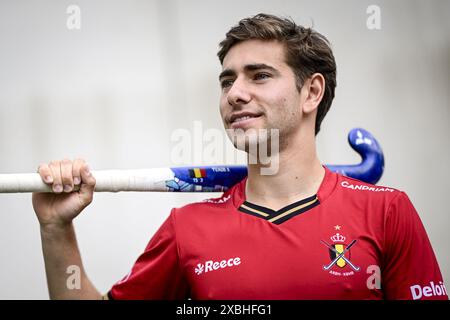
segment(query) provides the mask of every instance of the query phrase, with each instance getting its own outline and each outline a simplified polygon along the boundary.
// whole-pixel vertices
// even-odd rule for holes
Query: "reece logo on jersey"
[[[207,261],[203,264],[202,263],[198,263],[194,270],[197,275],[226,268],[231,267],[237,266],[241,264],[241,260],[239,257],[238,257],[226,259],[219,261],[215,261],[211,260]]]

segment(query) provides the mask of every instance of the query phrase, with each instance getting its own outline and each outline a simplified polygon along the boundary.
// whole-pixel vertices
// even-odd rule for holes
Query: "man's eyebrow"
[[[237,75],[236,74],[235,71],[234,71],[231,69],[226,69],[222,71],[219,76],[219,80],[224,77],[233,76]]]
[[[269,70],[279,75],[279,71],[275,68],[269,65],[262,63],[260,64],[249,64],[244,66],[244,70],[248,72],[249,71],[255,71],[265,69],[265,70]],[[235,70],[230,69],[226,69],[221,72],[219,76],[219,80],[224,77],[231,76],[235,76],[236,74]]]
[[[250,64],[245,66],[244,69],[246,71],[254,71],[264,69],[269,70],[275,73],[279,73],[279,71],[275,68],[269,65],[262,63],[260,64]]]

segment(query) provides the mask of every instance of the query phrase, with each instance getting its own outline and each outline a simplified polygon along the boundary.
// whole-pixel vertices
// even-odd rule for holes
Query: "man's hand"
[[[77,159],[73,161],[65,159],[61,161],[53,161],[48,164],[41,164],[38,169],[38,172],[45,183],[52,187],[54,193],[33,193],[32,198],[33,207],[42,229],[63,228],[71,224],[72,220],[87,206],[92,202],[94,189],[96,183],[95,179],[90,172],[87,163],[82,159]],[[73,192],[75,186],[79,186],[79,191]]]
[[[65,159],[61,161],[53,161],[48,164],[39,165],[38,171],[43,181],[53,189],[54,193],[33,193],[32,198],[33,207],[40,224],[43,253],[50,297],[52,299],[102,299],[101,295],[86,275],[81,258],[72,221],[82,210],[92,202],[96,182],[84,160],[80,159],[73,161]],[[72,290],[67,287],[67,267],[77,265],[81,271],[80,290]]]

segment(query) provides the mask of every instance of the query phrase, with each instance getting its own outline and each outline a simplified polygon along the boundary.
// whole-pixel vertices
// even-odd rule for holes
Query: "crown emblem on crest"
[[[346,238],[346,237],[338,233],[336,233],[336,234],[330,237],[330,239],[334,242],[344,242]]]

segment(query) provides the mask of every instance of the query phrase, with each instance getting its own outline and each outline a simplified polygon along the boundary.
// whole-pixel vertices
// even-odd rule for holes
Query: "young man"
[[[326,38],[312,30],[298,26],[292,21],[269,15],[260,14],[241,21],[228,32],[218,54],[223,67],[219,78],[222,88],[220,110],[226,130],[247,139],[244,149],[248,149],[252,139],[245,134],[251,130],[278,130],[279,142],[278,151],[271,150],[271,156],[278,159],[278,171],[269,175],[261,175],[262,163],[248,164],[248,177],[218,198],[174,209],[152,239],[127,276],[113,286],[106,296],[111,299],[423,299],[448,299],[436,259],[425,231],[416,211],[405,193],[389,188],[377,187],[333,173],[322,166],[316,154],[315,137],[332,102],[336,83],[336,64]],[[81,290],[67,290],[65,269],[70,265],[83,266],[76,242],[72,221],[92,200],[95,182],[84,160],[65,161],[41,165],[38,170],[44,181],[52,186],[56,194],[33,194],[33,202],[40,224],[50,297],[58,299],[70,298],[99,299],[103,296],[97,291],[82,270]],[[70,193],[78,183],[82,186],[79,192]],[[255,143],[264,142],[260,137]],[[276,139],[269,135],[266,140]]]

